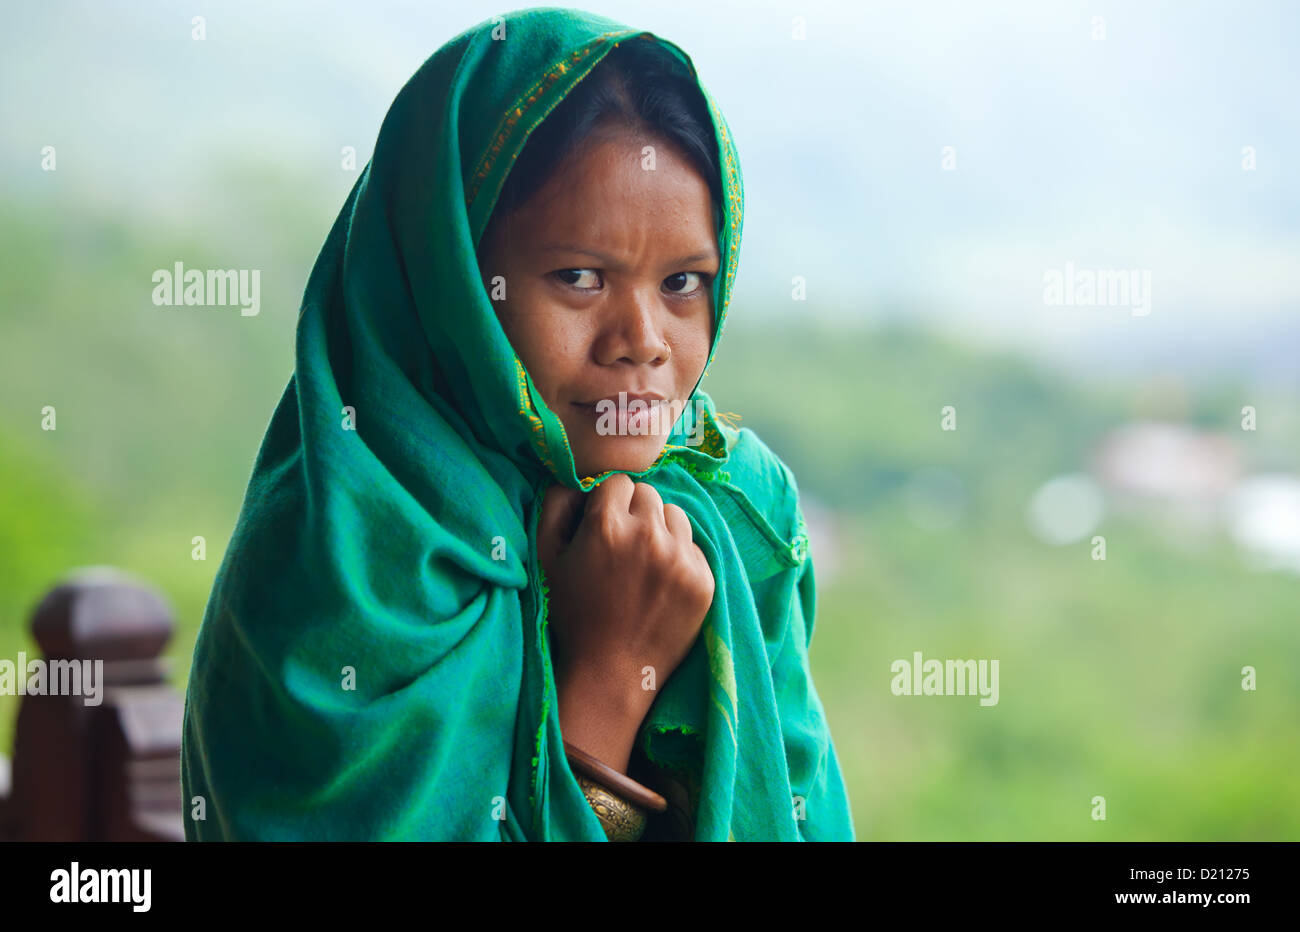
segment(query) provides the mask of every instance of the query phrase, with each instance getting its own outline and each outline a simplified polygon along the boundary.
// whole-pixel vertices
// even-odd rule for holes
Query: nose
[[[656,296],[650,296],[642,289],[630,289],[606,305],[606,318],[595,347],[596,360],[603,366],[624,362],[639,365],[657,365],[666,360],[669,351],[662,326],[661,315],[665,313]]]

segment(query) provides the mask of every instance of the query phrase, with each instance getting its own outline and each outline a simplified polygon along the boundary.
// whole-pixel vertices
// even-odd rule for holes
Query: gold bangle
[[[579,773],[575,776],[587,800],[601,823],[608,840],[612,842],[634,842],[639,840],[645,831],[647,820],[645,812],[614,794],[602,785]]]
[[[576,774],[581,773],[629,803],[642,809],[662,813],[669,807],[663,796],[646,787],[566,741],[564,745],[570,769]]]

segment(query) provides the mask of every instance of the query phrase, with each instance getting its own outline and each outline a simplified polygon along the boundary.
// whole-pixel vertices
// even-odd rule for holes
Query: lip
[[[617,393],[614,397],[601,398],[588,402],[571,402],[585,417],[597,420],[596,433],[603,438],[618,437],[658,436],[661,431],[661,411],[666,410],[669,401],[663,396],[654,392],[636,393],[622,392],[623,405]],[[614,423],[610,424],[607,419],[612,412],[615,418]],[[633,402],[642,402],[634,407]]]
[[[617,406],[619,402],[619,397],[622,393],[629,403],[634,400],[639,400],[650,406],[656,403],[661,403],[667,400],[664,396],[657,393],[646,393],[616,392],[611,395],[584,402],[571,402],[574,406],[594,412],[596,405],[603,401],[607,401]]]

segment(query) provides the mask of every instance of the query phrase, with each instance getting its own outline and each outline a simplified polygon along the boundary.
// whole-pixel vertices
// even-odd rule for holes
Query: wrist
[[[654,692],[640,690],[640,680],[576,666],[557,675],[556,683],[559,700],[559,721],[564,740],[622,773],[626,773],[632,749],[641,724],[654,698]]]

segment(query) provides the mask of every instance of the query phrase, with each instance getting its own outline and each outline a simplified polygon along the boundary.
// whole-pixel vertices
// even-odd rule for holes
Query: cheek
[[[569,382],[583,360],[586,335],[582,330],[580,320],[573,314],[521,289],[499,313],[500,320],[515,352],[548,402],[553,400],[552,393],[560,386]]]
[[[701,375],[707,359],[712,339],[711,320],[706,319],[691,321],[683,330],[676,342],[677,349],[674,354],[678,362],[676,376],[679,383],[679,390],[683,397],[691,392]]]

